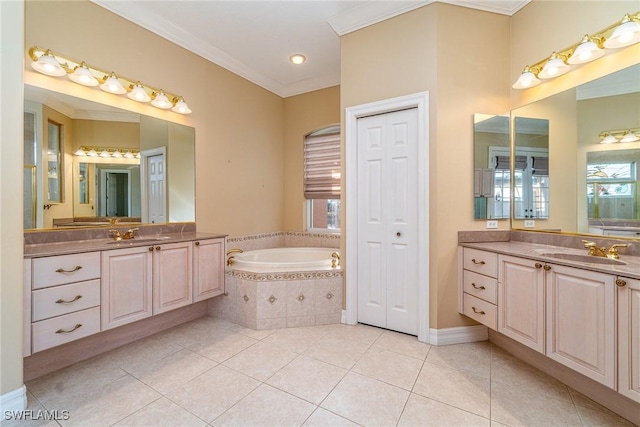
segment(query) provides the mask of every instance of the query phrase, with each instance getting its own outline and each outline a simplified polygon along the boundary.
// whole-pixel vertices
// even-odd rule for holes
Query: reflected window
[[[587,195],[588,219],[636,219],[637,193],[637,174],[635,162],[622,162],[618,163],[597,163],[587,165]]]
[[[62,183],[63,181],[62,172],[62,156],[63,138],[62,125],[49,120],[48,125],[47,163],[48,201],[54,203],[63,203]]]

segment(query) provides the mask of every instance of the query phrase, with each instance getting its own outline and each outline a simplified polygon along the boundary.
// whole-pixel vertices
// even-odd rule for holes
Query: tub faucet
[[[331,265],[332,268],[337,268],[339,265],[340,267],[340,256],[338,252],[333,252],[331,255],[332,258]]]
[[[227,251],[226,254],[228,257],[226,263],[227,266],[231,266],[233,263],[234,257],[228,255],[235,253],[242,253],[243,251],[242,249],[234,248]]]

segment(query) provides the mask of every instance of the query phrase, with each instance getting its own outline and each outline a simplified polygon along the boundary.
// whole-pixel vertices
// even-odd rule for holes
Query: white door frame
[[[429,172],[429,92],[421,92],[413,94],[347,108],[345,112],[346,131],[345,135],[346,195],[349,201],[346,205],[346,253],[347,267],[345,272],[346,282],[346,299],[345,324],[356,324],[358,319],[357,306],[358,291],[357,286],[358,273],[357,268],[357,244],[358,240],[357,213],[357,124],[358,118],[410,108],[418,108],[418,114],[418,239],[418,341],[428,342],[429,334]]]
[[[106,210],[107,187],[106,182],[108,173],[112,173],[127,174],[127,217],[131,217],[131,207],[132,199],[131,190],[132,192],[131,183],[131,171],[126,169],[100,169],[100,199],[99,216],[108,216]]]
[[[163,156],[165,160],[165,221],[167,216],[167,211],[166,207],[167,201],[167,197],[166,193],[167,189],[166,182],[167,182],[166,147],[163,146],[140,151],[140,169],[141,177],[140,181],[141,191],[141,219],[143,223],[149,223],[148,192],[147,184],[148,182],[148,163],[148,157],[159,155]]]

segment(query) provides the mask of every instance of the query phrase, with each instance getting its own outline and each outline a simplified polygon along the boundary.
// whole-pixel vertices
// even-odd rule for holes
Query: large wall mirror
[[[24,229],[59,228],[107,225],[115,219],[123,223],[195,222],[195,130],[187,126],[138,114],[25,84],[25,121],[24,144],[25,159],[24,190]]]
[[[531,137],[547,145],[548,157],[538,165],[552,178],[545,183],[544,175],[540,174],[538,193],[548,205],[547,216],[533,215],[541,221],[535,221],[535,229],[555,230],[565,232],[640,238],[640,178],[638,168],[640,157],[640,64],[625,69],[512,111],[512,122],[516,126],[514,144],[517,156],[521,143],[518,137],[518,123],[520,118],[536,119],[541,124],[546,123],[547,135],[537,132]],[[515,208],[512,227],[519,228],[532,225],[527,223],[528,212]],[[527,143],[531,148],[540,145]],[[630,134],[625,140],[621,138],[626,134]],[[542,129],[546,125],[533,127]],[[535,169],[535,163],[530,163],[531,167]],[[611,134],[617,138],[607,138]]]

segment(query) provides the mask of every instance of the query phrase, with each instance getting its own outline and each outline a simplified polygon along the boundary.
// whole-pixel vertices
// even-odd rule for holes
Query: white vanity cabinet
[[[503,334],[539,352],[544,353],[545,345],[545,309],[544,292],[545,281],[543,263],[527,259],[504,255],[499,255],[498,291],[498,332]]]
[[[159,245],[154,246],[153,257],[153,314],[158,314],[191,304],[193,300],[192,283],[192,241]]]
[[[225,258],[225,239],[221,238],[211,239],[196,240],[193,244],[193,302],[201,301],[216,296],[223,294],[225,291],[224,268]]]
[[[462,294],[461,305],[460,309],[462,313],[492,329],[496,329],[497,319],[496,307],[497,299],[497,254],[491,252],[478,250],[470,248],[463,248]]]
[[[618,373],[618,392],[637,402],[640,402],[640,280],[620,277],[616,281],[617,286],[618,300],[618,358],[619,362]]]
[[[584,375],[614,389],[616,384],[616,362],[615,307],[616,277],[612,275],[565,266],[549,264],[546,273],[546,355]]]
[[[96,333],[100,331],[100,252],[85,253],[37,258],[31,260],[31,291],[30,295],[31,307],[31,352],[34,353]]]

